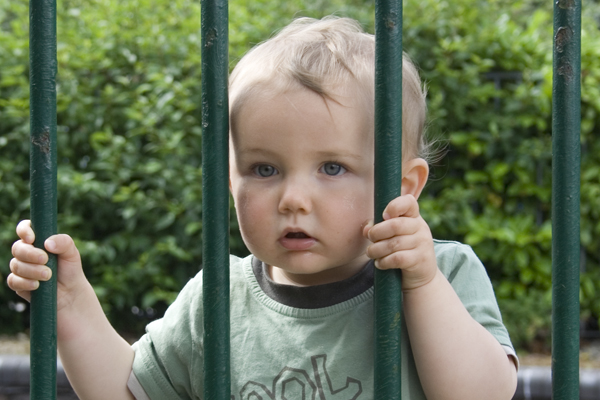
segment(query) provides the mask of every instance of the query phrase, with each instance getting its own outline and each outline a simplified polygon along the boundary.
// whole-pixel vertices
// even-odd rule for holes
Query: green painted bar
[[[57,232],[57,184],[56,167],[57,157],[56,134],[56,77],[57,69],[56,46],[56,0],[30,0],[30,130],[31,134],[30,163],[31,218],[36,237],[35,246],[42,249],[45,239]],[[31,343],[30,347],[31,383],[30,399],[49,400],[56,399],[56,373],[57,363],[56,340],[56,257],[51,255],[48,265],[53,271],[53,278],[47,282],[41,282],[39,289],[32,293],[31,306]]]
[[[375,222],[382,222],[382,212],[390,201],[400,195],[402,142],[402,0],[377,0],[375,16],[376,58],[375,102]],[[385,271],[375,270],[375,347],[374,398],[390,400],[401,398],[401,360],[400,356],[402,295],[401,288],[401,274],[399,270]]]
[[[203,274],[204,346],[204,400],[230,400],[230,336],[229,297],[229,221],[228,152],[228,5],[226,0],[201,0],[202,64],[202,118],[203,134],[202,138],[203,222]]]
[[[552,246],[553,307],[552,328],[552,383],[554,400],[570,400],[579,398],[579,302],[580,208],[580,74],[581,52],[581,0],[557,0],[554,7],[553,118],[552,208],[553,233]]]

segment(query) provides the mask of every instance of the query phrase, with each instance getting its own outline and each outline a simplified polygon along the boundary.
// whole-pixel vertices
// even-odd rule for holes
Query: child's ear
[[[401,195],[411,194],[417,199],[418,199],[428,179],[429,169],[427,162],[421,158],[415,158],[403,163],[403,175],[401,187]]]

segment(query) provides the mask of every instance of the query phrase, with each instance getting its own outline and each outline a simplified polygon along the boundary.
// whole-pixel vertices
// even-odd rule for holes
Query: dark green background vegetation
[[[161,314],[185,282],[198,271],[201,262],[200,79],[200,6],[191,0],[61,0],[58,6],[58,43],[59,231],[73,235],[83,256],[84,267],[112,323],[123,332],[139,334],[148,320]],[[446,157],[436,165],[420,206],[436,238],[458,240],[471,244],[488,269],[512,337],[520,348],[546,342],[549,336],[551,267],[550,246],[552,1],[408,0],[404,2],[404,46],[421,70],[429,91],[430,133],[448,147]],[[28,5],[26,0],[0,0],[0,279],[5,282],[16,222],[29,216],[29,168]],[[600,140],[596,140],[600,119],[600,40],[596,7],[584,12],[582,62],[582,170],[581,213],[582,263],[581,298],[583,319],[600,316],[600,275],[598,245],[600,234]],[[299,1],[233,0],[230,4],[230,61],[232,66],[250,48],[297,16],[319,17],[333,13],[358,19],[373,32],[373,2],[363,0]],[[28,312],[17,312],[20,300],[4,283],[0,285],[0,334],[26,330]],[[231,211],[231,251],[236,254],[246,254]]]

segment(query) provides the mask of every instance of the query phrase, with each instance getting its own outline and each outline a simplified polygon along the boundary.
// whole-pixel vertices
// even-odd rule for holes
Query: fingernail
[[[374,261],[374,266],[377,268],[379,268],[379,261],[377,260]]]
[[[32,290],[35,290],[39,288],[40,283],[37,281],[33,281],[31,287],[32,285]]]
[[[390,215],[388,213],[384,213],[383,215],[383,219],[386,220],[390,219]]]
[[[42,275],[45,280],[49,280],[52,275],[52,271],[49,269],[45,269],[42,274]]]
[[[49,239],[45,241],[45,246],[48,250],[52,251],[56,249],[56,244],[53,240]]]
[[[32,235],[26,235],[25,240],[28,243],[33,243],[34,241],[34,236]]]

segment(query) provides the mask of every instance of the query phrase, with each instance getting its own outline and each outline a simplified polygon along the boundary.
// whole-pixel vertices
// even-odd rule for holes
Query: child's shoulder
[[[438,266],[442,272],[451,282],[459,275],[463,275],[473,279],[478,275],[487,280],[487,273],[483,265],[471,247],[471,246],[455,241],[442,240],[434,239],[434,247]]]
[[[438,258],[443,257],[453,257],[457,255],[465,255],[470,256],[477,257],[474,252],[471,246],[462,243],[457,241],[447,240],[433,239],[435,252]]]
[[[245,264],[251,262],[252,255],[242,258],[234,255],[230,255],[229,260],[230,280],[238,280],[242,278],[244,273],[243,270]],[[204,272],[204,267],[203,265],[198,273],[188,281],[185,287],[188,290],[192,290],[196,292],[201,291]]]

